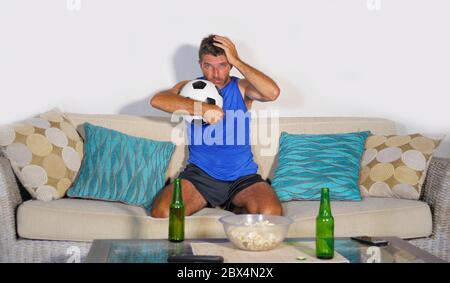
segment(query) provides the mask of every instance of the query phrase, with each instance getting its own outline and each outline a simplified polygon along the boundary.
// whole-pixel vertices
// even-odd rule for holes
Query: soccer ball
[[[197,79],[189,82],[180,90],[180,95],[194,100],[216,105],[222,109],[223,103],[223,99],[219,92],[218,88],[211,82],[206,80]],[[183,115],[183,117],[187,122],[192,123],[192,122],[197,123],[206,124],[206,123],[201,116]]]

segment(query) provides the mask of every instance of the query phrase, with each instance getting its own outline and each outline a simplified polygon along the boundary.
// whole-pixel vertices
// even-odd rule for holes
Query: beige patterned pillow
[[[442,140],[445,136],[437,136],[417,134],[409,135],[392,135],[388,136],[376,135],[372,135],[366,140],[365,149],[361,162],[360,181],[360,189],[362,196],[385,197],[409,199],[419,199],[421,193],[421,189],[426,176],[428,165],[434,152]]]
[[[64,197],[66,191],[71,185],[77,174],[80,167],[83,154],[83,142],[80,137],[75,128],[65,116],[62,112],[57,109],[52,109],[51,111],[44,113],[32,118],[19,122],[7,125],[0,125],[0,149],[10,161],[13,169],[18,178],[23,185],[29,192],[33,198],[46,201]]]

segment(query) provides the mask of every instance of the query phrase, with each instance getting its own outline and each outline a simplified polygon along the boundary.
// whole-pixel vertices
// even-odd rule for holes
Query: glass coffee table
[[[178,243],[174,243],[170,242],[166,239],[138,239],[133,240],[94,240],[86,259],[87,263],[166,263],[169,256],[184,255],[192,255],[191,243],[227,243],[228,239],[196,239],[188,240]],[[433,255],[410,244],[406,241],[396,237],[383,237],[390,242],[388,246],[373,247],[353,240],[349,238],[335,238],[335,251],[344,257],[351,263],[368,263],[372,262],[391,263],[441,263],[445,261]],[[294,245],[314,241],[314,238],[286,238],[284,242],[289,245]]]

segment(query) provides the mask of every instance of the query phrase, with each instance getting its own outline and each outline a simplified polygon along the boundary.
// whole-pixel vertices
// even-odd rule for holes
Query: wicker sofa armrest
[[[450,159],[433,157],[429,166],[423,190],[422,200],[429,204],[432,212],[433,230],[432,238],[439,239],[446,239],[450,238]]]
[[[18,205],[23,201],[20,193],[19,186],[9,161],[6,157],[4,157],[0,150],[0,251],[5,251],[14,244],[17,238],[16,229],[15,212]]]

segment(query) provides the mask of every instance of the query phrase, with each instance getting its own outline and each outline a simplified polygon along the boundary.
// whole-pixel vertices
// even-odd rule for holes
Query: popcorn
[[[228,235],[231,241],[241,249],[249,250],[253,251],[268,250],[275,248],[284,238],[279,231],[273,229],[275,224],[271,223],[267,220],[259,221],[255,223],[245,223],[245,226],[231,227],[228,231]]]

